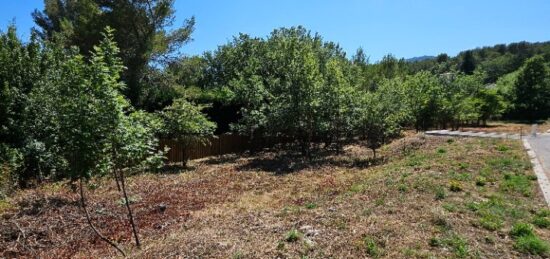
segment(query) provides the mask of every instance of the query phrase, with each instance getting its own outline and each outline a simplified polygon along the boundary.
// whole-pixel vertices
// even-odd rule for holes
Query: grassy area
[[[193,169],[179,174],[134,176],[128,180],[138,221],[145,247],[140,250],[133,249],[115,185],[102,185],[90,192],[95,220],[104,232],[125,245],[133,257],[152,257],[289,258],[365,257],[386,258],[449,258],[540,257],[549,256],[550,212],[544,203],[520,141],[474,139],[453,139],[411,136],[385,147],[382,153],[391,160],[372,162],[368,150],[359,146],[348,146],[342,155],[327,154],[310,161],[288,154],[266,152],[255,156],[212,158],[192,162]],[[91,235],[75,202],[77,196],[66,186],[21,192],[9,202],[17,209],[3,215],[6,220],[0,223],[0,251],[11,251],[12,255],[32,255],[33,249],[38,255],[59,256],[116,256],[113,251]],[[27,241],[22,243],[16,223],[25,232]],[[157,209],[164,204],[166,211]]]

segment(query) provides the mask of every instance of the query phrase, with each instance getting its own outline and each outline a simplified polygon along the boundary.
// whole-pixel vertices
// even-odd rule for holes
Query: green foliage
[[[178,140],[185,146],[187,146],[194,142],[198,142],[203,143],[207,137],[212,135],[216,127],[216,124],[210,121],[206,117],[201,111],[205,106],[196,105],[182,98],[175,100],[173,104],[163,109],[159,114],[162,121],[162,127],[160,131],[161,135],[166,138]],[[184,153],[185,161],[187,158]]]
[[[389,140],[400,135],[402,126],[406,124],[410,117],[410,113],[406,104],[401,101],[405,96],[405,90],[399,79],[384,80],[376,91],[377,92],[357,93],[361,98],[357,109],[359,113],[356,118],[356,132],[367,140],[367,146],[373,150],[374,152]]]
[[[532,183],[528,176],[527,175],[519,174],[506,174],[505,177],[504,181],[501,182],[500,187],[503,191],[510,192],[517,192],[522,194],[527,197],[529,197],[533,195],[532,190]]]
[[[447,194],[444,188],[440,186],[436,188],[435,195],[435,199],[438,200],[442,200],[446,198],[447,196]]]
[[[477,178],[476,176],[475,182],[476,180],[476,185],[479,186],[485,186],[487,183],[487,178],[482,176],[478,176]]]
[[[146,107],[153,105],[157,100],[149,92],[165,83],[151,80],[148,76],[152,64],[162,65],[172,60],[177,54],[180,47],[188,42],[193,31],[195,22],[194,17],[184,21],[181,27],[172,26],[175,19],[174,0],[103,1],[99,0],[68,1],[44,0],[45,10],[33,12],[33,19],[40,29],[40,36],[47,40],[61,39],[66,48],[77,46],[81,54],[88,57],[96,45],[103,39],[102,32],[105,27],[109,26],[117,32],[113,39],[121,49],[120,54],[122,63],[127,68],[122,74],[124,80],[128,86],[124,92],[133,104],[139,104]],[[153,103],[143,103],[147,100]]]
[[[453,192],[461,192],[463,190],[463,186],[462,185],[459,181],[453,180],[451,180],[449,184],[449,190],[451,190]]]
[[[466,74],[471,75],[475,70],[477,65],[476,62],[475,58],[472,51],[466,51],[463,56],[462,59],[462,61],[460,65],[460,71]]]
[[[546,241],[542,240],[534,233],[533,228],[530,224],[524,223],[516,223],[510,232],[511,236],[516,239],[514,247],[521,252],[544,256],[548,256],[550,252],[550,244]]]
[[[298,230],[294,229],[293,229],[287,233],[285,239],[285,241],[290,242],[295,242],[299,240],[302,236],[302,235]]]
[[[147,114],[134,110],[121,93],[125,88],[120,76],[124,68],[118,56],[119,50],[113,40],[113,29],[106,28],[104,38],[91,54],[88,61],[74,49],[66,50],[57,46],[58,42],[41,42],[36,39],[24,46],[16,37],[14,28],[0,37],[0,62],[6,64],[3,68],[6,73],[1,73],[0,79],[5,87],[2,92],[2,96],[10,96],[11,102],[1,103],[1,111],[6,111],[7,121],[2,123],[0,133],[0,146],[3,150],[0,163],[11,170],[21,184],[29,183],[32,179],[55,178],[70,178],[74,180],[104,174],[112,167],[125,168],[133,167],[146,161],[150,164],[160,164],[161,153],[156,152],[157,146],[156,134],[157,128]],[[22,63],[10,68],[9,63],[16,64],[17,60]],[[12,98],[15,92],[19,98]]]
[[[533,120],[546,119],[550,117],[550,72],[542,56],[535,56],[525,62],[519,73],[514,85],[514,112],[518,118],[522,118],[533,121]]]
[[[376,239],[375,239],[371,237],[367,236],[363,238],[363,243],[366,253],[370,256],[376,258],[382,255],[383,255],[383,249],[381,248],[380,247]]]
[[[534,235],[533,229],[531,225],[526,223],[518,223],[514,225],[510,231],[510,236],[518,238],[518,237],[529,236]]]
[[[40,179],[49,176],[47,172],[56,169],[60,169],[62,162],[54,147],[47,140],[50,133],[55,129],[39,122],[53,111],[41,109],[46,106],[41,99],[35,97],[33,92],[38,88],[48,83],[50,77],[57,75],[56,70],[58,62],[63,58],[50,49],[45,49],[34,33],[29,43],[23,43],[17,36],[17,32],[14,26],[10,26],[6,33],[0,33],[0,145],[3,149],[0,156],[0,164],[7,164],[11,171],[16,170],[12,175],[17,183],[25,183],[29,178]],[[13,163],[17,152],[18,161],[17,165]]]
[[[205,115],[200,111],[205,108],[204,106],[196,105],[182,98],[175,100],[173,104],[163,109],[163,111],[159,113],[160,118],[163,120],[162,133],[165,137],[174,139],[183,140],[201,139],[211,135],[215,129],[216,125],[205,117]]]
[[[548,209],[542,209],[536,213],[535,216],[532,221],[532,224],[540,228],[550,228],[550,210]]]
[[[468,256],[470,251],[469,252],[469,248],[467,240],[455,234],[453,234],[449,236],[444,238],[440,238],[432,237],[429,241],[429,245],[433,247],[448,247],[452,249],[452,250],[458,258],[464,258]]]
[[[528,253],[536,255],[547,256],[550,254],[550,244],[546,241],[543,240],[538,237],[533,235],[528,235],[530,236],[524,236],[517,238],[516,242],[514,246],[517,250],[521,252]]]
[[[490,214],[484,214],[481,218],[479,222],[482,227],[488,230],[490,230],[492,231],[500,229],[503,225],[504,222],[503,221],[498,215]]]

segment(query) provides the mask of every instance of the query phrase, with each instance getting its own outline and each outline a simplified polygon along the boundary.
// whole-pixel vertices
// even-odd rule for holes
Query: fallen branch
[[[83,180],[84,179],[80,178],[80,190],[81,204],[84,211],[89,225],[95,233],[98,236],[104,241],[116,249],[124,256],[126,256],[125,252],[114,242],[110,240],[99,232],[95,227],[93,224],[90,216],[86,206],[84,193],[83,184]]]

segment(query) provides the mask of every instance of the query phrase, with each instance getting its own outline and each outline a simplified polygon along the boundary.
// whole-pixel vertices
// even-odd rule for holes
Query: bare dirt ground
[[[541,215],[545,207],[530,170],[530,164],[519,142],[502,140],[452,139],[414,135],[398,140],[384,148],[381,153],[386,158],[373,163],[368,150],[358,145],[347,146],[343,154],[320,154],[311,161],[290,153],[272,152],[241,156],[232,155],[193,161],[191,169],[175,174],[146,174],[128,178],[130,193],[144,246],[139,250],[133,246],[124,208],[115,185],[108,178],[91,182],[88,194],[95,223],[102,232],[123,245],[132,258],[164,258],[169,257],[198,258],[361,258],[365,257],[410,258],[450,257],[507,258],[542,257],[535,252],[522,250],[516,246],[514,238],[509,234],[513,224],[520,222],[530,222]],[[50,184],[38,189],[22,191],[2,204],[0,228],[0,257],[38,257],[49,258],[78,257],[118,257],[114,250],[92,234],[79,207],[77,194],[67,184]],[[550,229],[537,226],[533,232],[543,240],[550,240]]]

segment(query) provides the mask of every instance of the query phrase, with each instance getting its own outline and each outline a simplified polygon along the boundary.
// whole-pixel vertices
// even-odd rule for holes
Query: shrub
[[[550,254],[550,245],[546,242],[542,240],[538,237],[533,235],[529,235],[527,236],[523,236],[518,238],[514,246],[517,250],[524,253],[528,253],[536,255],[547,256]]]
[[[549,228],[550,226],[550,219],[549,219],[546,217],[538,217],[538,216],[533,219],[532,224],[540,228]]]
[[[480,220],[480,225],[484,228],[492,231],[500,229],[503,225],[503,220],[498,216],[494,214],[485,214]]]
[[[542,209],[536,213],[535,217],[532,222],[533,224],[534,225],[540,228],[550,228],[550,210],[546,209]]]
[[[450,183],[450,185],[449,189],[454,192],[458,192],[463,191],[463,187],[461,183],[455,180],[453,180]]]
[[[383,251],[384,250],[380,248],[377,241],[373,238],[368,236],[363,239],[363,243],[367,254],[372,257],[378,257],[382,255]]]
[[[487,179],[486,178],[482,176],[478,176],[477,178],[476,176],[476,185],[479,186],[485,186],[487,181]]]
[[[435,192],[435,199],[437,200],[441,200],[445,199],[447,195],[444,188],[440,187],[438,187]]]
[[[318,205],[314,203],[308,203],[307,205],[306,203],[306,208],[309,209],[314,209],[318,207]]]
[[[516,239],[514,247],[520,252],[533,254],[535,255],[548,256],[550,252],[550,244],[547,242],[542,240],[533,232],[533,228],[530,224],[524,223],[516,223],[510,232],[511,236]]]
[[[298,230],[294,229],[293,229],[287,233],[285,239],[288,242],[294,242],[298,241],[301,237],[302,235]]]
[[[511,230],[510,233],[511,236],[516,238],[518,237],[522,237],[527,236],[534,235],[532,226],[530,224],[524,223],[518,223],[514,225]]]
[[[515,192],[520,193],[525,196],[530,198],[533,194],[532,189],[532,182],[528,178],[526,175],[520,175],[506,174],[504,177],[504,181],[500,183],[500,187],[503,191],[510,192]]]
[[[497,150],[501,152],[505,152],[509,150],[509,147],[505,145],[498,145],[496,148]]]

